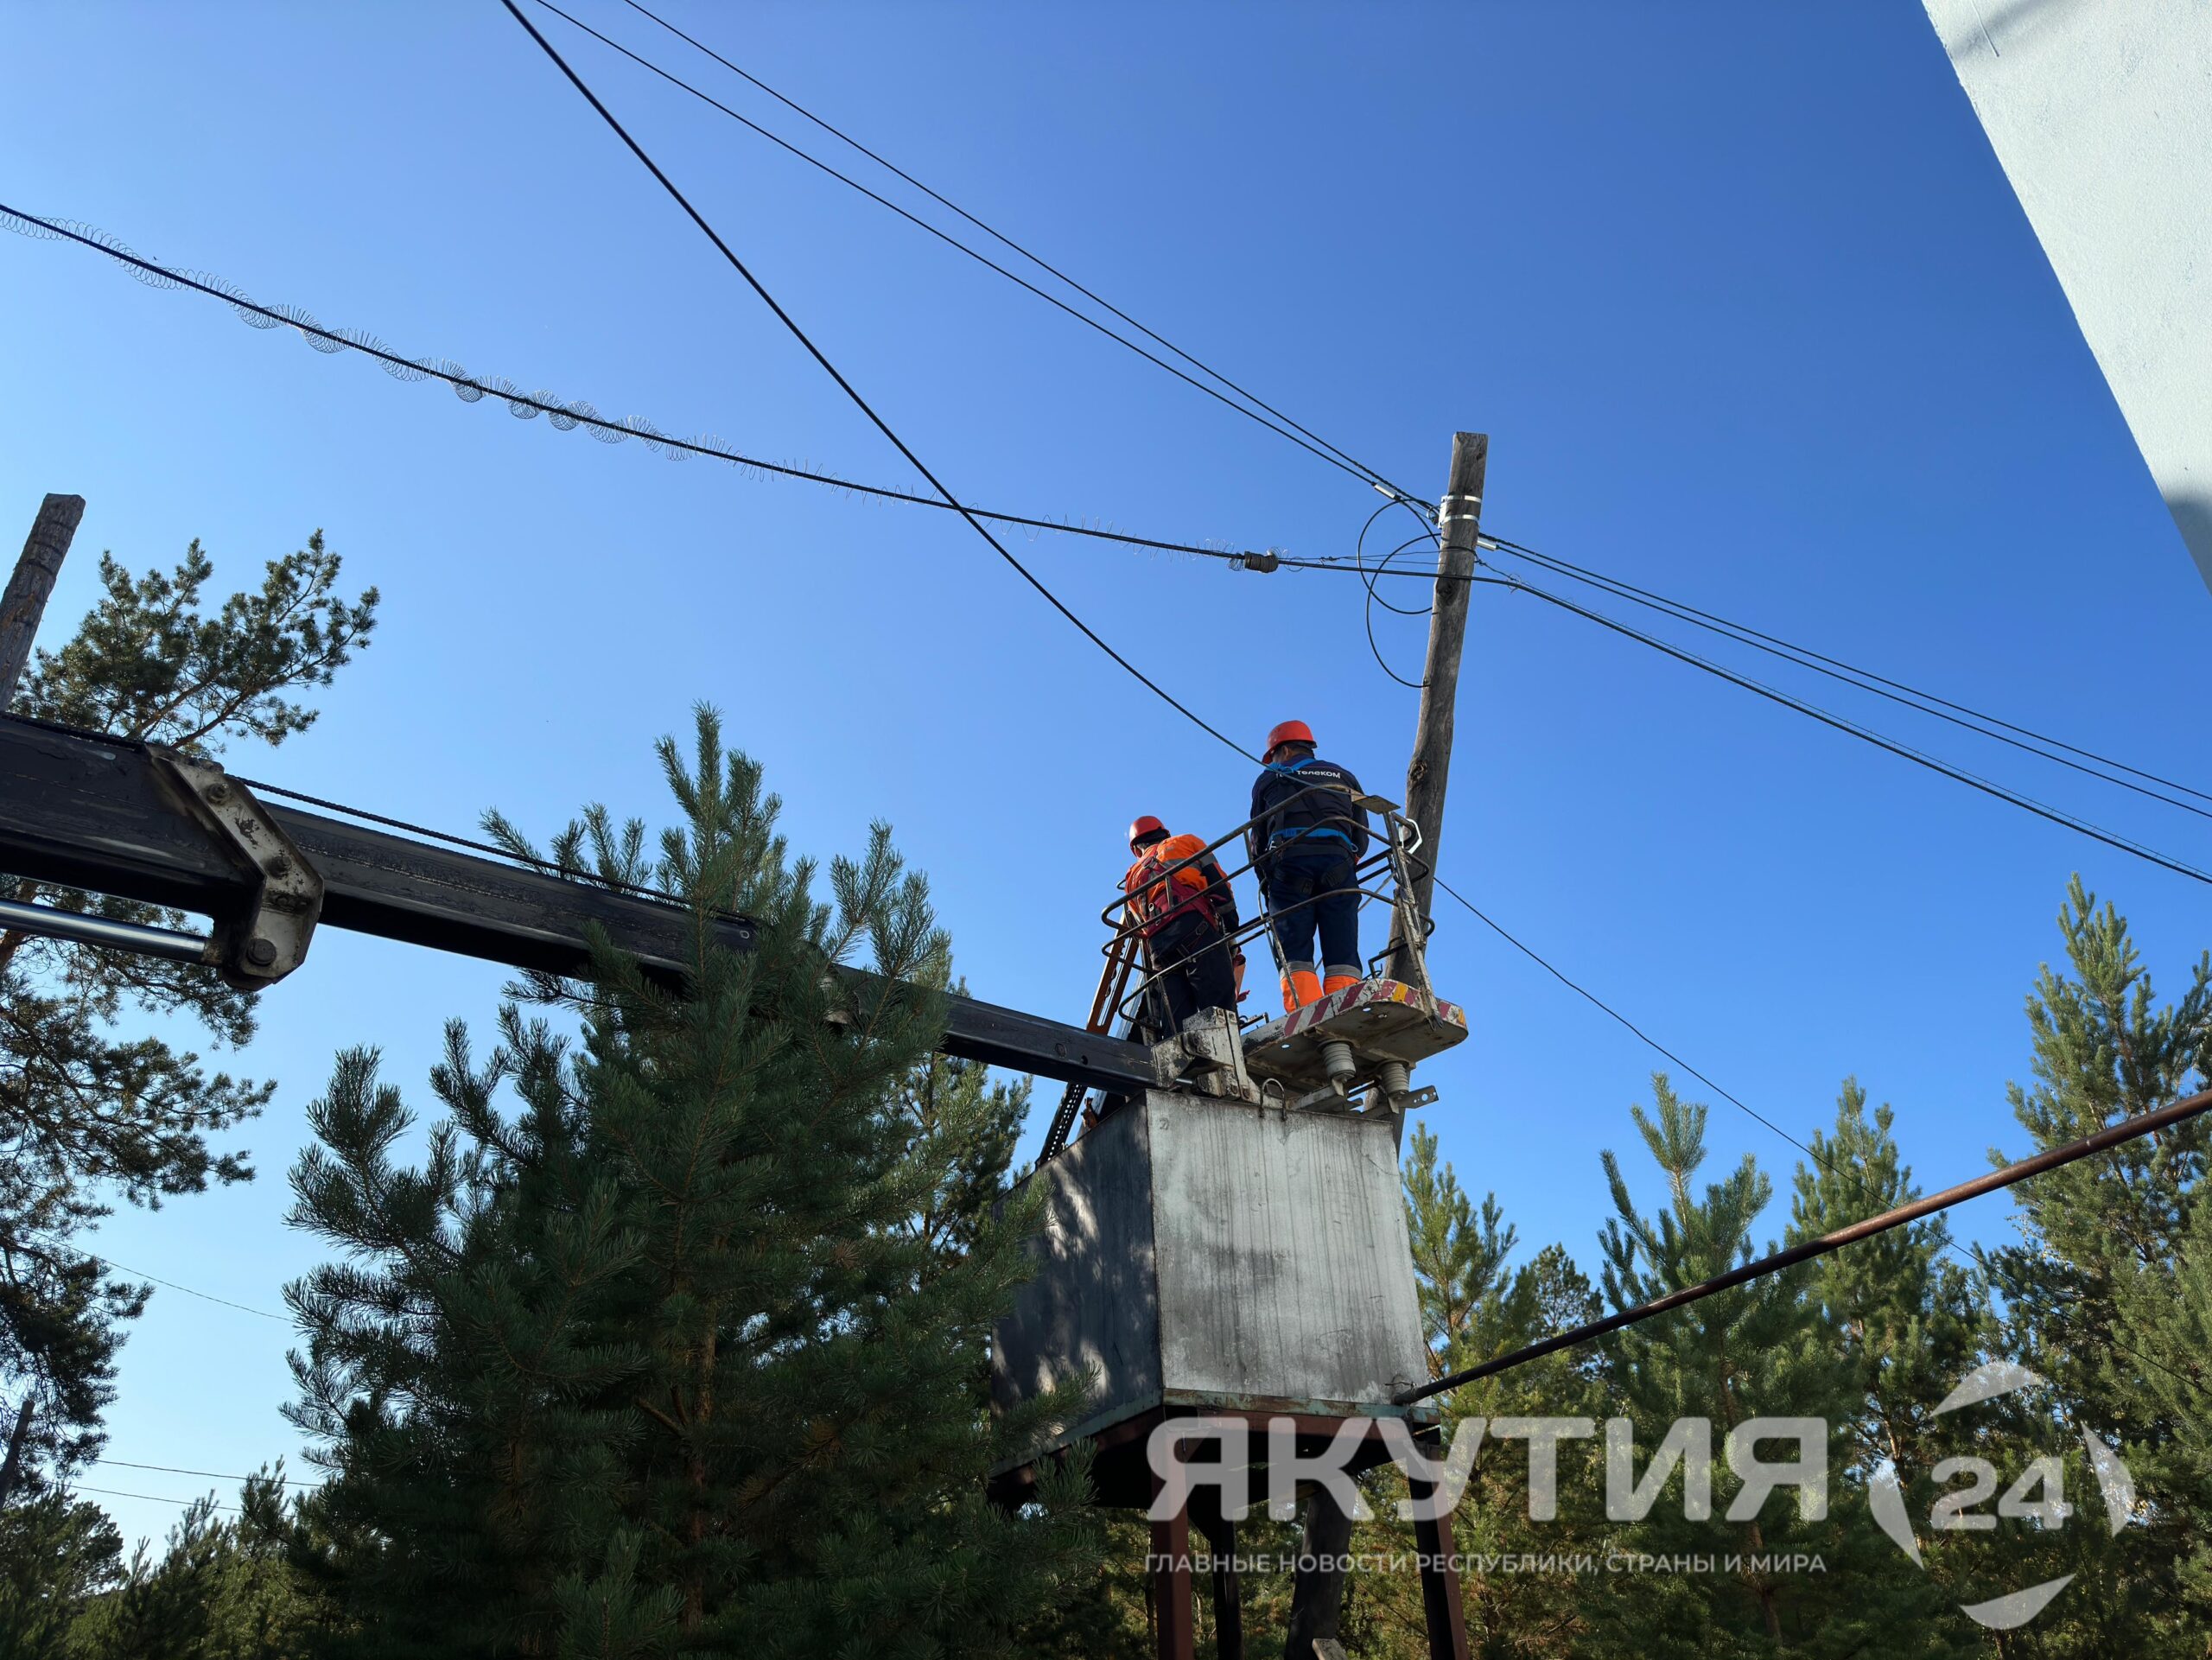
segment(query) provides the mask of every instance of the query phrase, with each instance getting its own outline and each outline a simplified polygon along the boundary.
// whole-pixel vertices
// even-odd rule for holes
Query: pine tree
[[[1938,1494],[1931,1473],[1943,1459],[1961,1450],[1958,1424],[1936,1418],[1935,1409],[1957,1382],[1988,1355],[1994,1334],[1984,1276],[1951,1244],[1947,1222],[1939,1216],[1875,1236],[1808,1264],[1801,1282],[1838,1371],[1832,1506],[1840,1519],[1843,1554],[1834,1568],[1859,1580],[1853,1623],[1889,1644],[1911,1640],[1916,1652],[1929,1656],[1978,1651],[1983,1644],[1955,1607],[2003,1589],[1974,1589],[2011,1564],[2013,1541],[1915,1530],[1928,1568],[1917,1570],[1866,1529],[1868,1485],[1885,1477],[1898,1482],[1908,1517],[1926,1518]],[[1832,1130],[1811,1136],[1811,1159],[1796,1164],[1786,1243],[1802,1243],[1905,1204],[1921,1195],[1891,1133],[1895,1115],[1887,1103],[1867,1112],[1866,1092],[1854,1078],[1844,1080]]]
[[[2136,1480],[2139,1514],[2115,1540],[2077,1522],[2066,1536],[2082,1553],[2082,1580],[2053,1612],[2063,1630],[2038,1634],[2088,1653],[2098,1642],[2200,1653],[2212,1626],[2206,1541],[2212,1526],[2212,1466],[2205,1429],[2212,1380],[2203,1336],[2212,1329],[2212,1233],[2202,1201],[2212,1127],[2202,1118],[2041,1176],[2015,1189],[2023,1243],[1990,1254],[1993,1280],[2007,1307],[2006,1340],[2013,1354],[2055,1385],[2062,1422],[2055,1428],[2070,1441],[2092,1429],[2118,1448]],[[2035,1083],[2007,1091],[2014,1113],[2038,1150],[2071,1142],[2204,1087],[2212,1014],[2212,957],[2199,957],[2181,1000],[2161,1007],[2123,919],[2109,903],[2101,908],[2076,876],[2058,919],[2070,975],[2044,967],[2028,1003]],[[2082,1495],[2085,1521],[2101,1508]]]
[[[2,1440],[26,1404],[31,1411],[25,1466],[35,1483],[95,1454],[124,1325],[143,1310],[151,1288],[115,1278],[74,1243],[119,1200],[147,1207],[252,1174],[243,1150],[219,1148],[215,1138],[259,1111],[274,1086],[232,1077],[157,1037],[118,1034],[125,1020],[181,1016],[234,1049],[253,1035],[252,1001],[200,965],[174,964],[0,931],[0,1386]],[[338,594],[340,560],[315,533],[306,548],[268,564],[260,589],[233,595],[211,614],[202,604],[213,565],[195,540],[174,571],[134,577],[110,555],[102,555],[100,601],[60,652],[39,653],[15,712],[207,756],[240,739],[276,744],[311,726],[317,716],[299,694],[325,686],[371,634],[378,596],[373,588],[349,603]],[[0,894],[125,921],[183,927],[180,913],[0,875]]]
[[[1862,1475],[1885,1463],[1912,1470],[1929,1467],[1933,1409],[1980,1359],[1993,1333],[1982,1278],[1951,1245],[1948,1223],[1940,1215],[1873,1237],[1808,1265],[1804,1288],[1839,1339],[1853,1396],[1861,1405],[1852,1419],[1852,1467]],[[1866,1091],[1853,1078],[1841,1088],[1834,1129],[1811,1137],[1812,1161],[1796,1166],[1786,1243],[1796,1244],[1908,1203],[1921,1194],[1891,1134],[1895,1114],[1886,1103],[1867,1114]]]
[[[1427,1127],[1414,1129],[1403,1180],[1418,1288],[1431,1350],[1432,1377],[1481,1363],[1596,1317],[1595,1292],[1562,1246],[1548,1245],[1519,1267],[1508,1269],[1518,1237],[1493,1193],[1477,1205],[1460,1186],[1451,1164],[1438,1165],[1439,1140]],[[1601,1377],[1590,1354],[1569,1351],[1460,1389],[1442,1398],[1446,1447],[1464,1433],[1480,1434],[1467,1487],[1452,1519],[1455,1548],[1471,1556],[1573,1556],[1602,1548],[1597,1470],[1590,1445],[1568,1442],[1559,1448],[1558,1514],[1541,1522],[1530,1517],[1526,1458],[1521,1443],[1488,1439],[1488,1421],[1514,1416],[1603,1416]],[[1586,1625],[1580,1607],[1589,1589],[1572,1573],[1470,1573],[1462,1579],[1471,1640],[1485,1657],[1536,1657],[1573,1654]],[[1418,1581],[1409,1574],[1393,1585],[1361,1581],[1373,1654],[1426,1654]],[[1405,1492],[1402,1479],[1391,1472],[1378,1480],[1376,1544],[1355,1548],[1412,1551],[1414,1536],[1389,1507]]]
[[[789,858],[756,765],[722,748],[717,719],[702,709],[690,759],[664,741],[660,760],[682,815],[648,865],[641,832],[594,810],[554,844],[578,873],[653,881],[687,905],[696,943],[683,990],[663,989],[609,951],[581,995],[578,1044],[508,1006],[496,1050],[480,1065],[457,1024],[432,1086],[447,1110],[414,1168],[394,1157],[415,1121],[367,1050],[347,1053],[311,1118],[321,1142],[296,1166],[296,1219],[346,1255],[290,1289],[308,1339],[294,1414],[333,1474],[312,1512],[333,1539],[320,1571],[375,1654],[929,1656],[1010,1652],[1011,1634],[1077,1580],[1096,1549],[1078,1465],[1046,1481],[1041,1505],[1009,1517],[986,1504],[982,1482],[1070,1402],[995,1421],[984,1390],[988,1332],[1023,1273],[1032,1205],[996,1200],[1011,1098],[929,1072],[950,970],[921,879],[905,872],[880,825],[863,859],[831,863],[828,903],[816,900],[813,863]],[[757,943],[741,956],[713,943],[715,916],[751,917]],[[866,951],[868,974],[839,972]]]
[[[48,1491],[0,1510],[0,1656],[32,1657],[68,1653],[73,1632],[99,1597],[111,1589],[120,1579],[123,1542],[114,1525],[96,1504]]]
[[[1730,1522],[1726,1514],[1740,1484],[1724,1451],[1729,1433],[1754,1417],[1817,1418],[1835,1425],[1847,1417],[1852,1397],[1834,1359],[1834,1340],[1806,1292],[1807,1275],[1800,1269],[1760,1279],[1619,1332],[1608,1349],[1613,1396],[1635,1428],[1638,1471],[1677,1418],[1709,1419],[1713,1453],[1711,1520],[1685,1516],[1683,1470],[1678,1466],[1644,1518],[1624,1526],[1622,1549],[1653,1557],[1741,1556],[1744,1565],[1731,1572],[1624,1575],[1621,1597],[1598,1605],[1603,1639],[1592,1652],[1666,1656],[1758,1655],[1783,1650],[1840,1655],[1912,1650],[1884,1644],[1884,1622],[1855,1582],[1881,1561],[1863,1529],[1855,1539],[1834,1511],[1824,1518],[1806,1514],[1794,1497],[1771,1496],[1754,1517]],[[1692,1180],[1706,1160],[1707,1107],[1679,1098],[1663,1075],[1655,1075],[1652,1112],[1632,1107],[1630,1117],[1668,1185],[1667,1206],[1648,1216],[1637,1210],[1618,1158],[1609,1151],[1601,1155],[1615,1211],[1602,1236],[1604,1297],[1617,1310],[1639,1306],[1752,1259],[1753,1227],[1772,1197],[1772,1184],[1749,1154],[1729,1175],[1697,1193]],[[1825,1570],[1816,1574],[1785,1573],[1759,1564],[1782,1554],[1819,1556]]]

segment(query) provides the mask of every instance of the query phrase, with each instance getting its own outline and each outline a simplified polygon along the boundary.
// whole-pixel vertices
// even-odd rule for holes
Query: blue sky
[[[1436,492],[1457,426],[1492,435],[1486,528],[2190,782],[2212,776],[2192,669],[2212,607],[1918,6],[719,7],[669,3],[697,33],[1389,475]],[[239,770],[455,830],[491,805],[545,827],[588,798],[658,815],[650,742],[709,698],[769,772],[800,849],[855,849],[878,816],[926,871],[976,994],[1077,1020],[1133,814],[1205,830],[1241,818],[1249,771],[1107,663],[956,520],[555,432],[139,283],[86,251],[0,237],[0,519],[25,525],[44,490],[90,501],[48,638],[83,614],[100,549],[143,568],[202,537],[233,584],[318,528],[386,601],[382,630],[308,735]],[[2003,1091],[2029,1070],[2023,1006],[2071,871],[2120,903],[2171,989],[2212,934],[2212,895],[1541,607],[1486,588],[1474,601],[1442,869],[1503,923],[1762,1111],[1801,1134],[1826,1123],[1845,1074],[1894,1105],[1906,1155],[1931,1187],[2024,1147]],[[915,481],[490,0],[469,7],[11,7],[0,197],[394,344],[761,455],[905,487]],[[969,499],[1182,538],[1342,555],[1377,499],[546,18],[543,25],[928,464]],[[1370,657],[1357,584],[1044,537],[1012,545],[1066,601],[1178,696],[1249,744],[1288,715],[1385,793],[1400,790],[1414,703]],[[1557,1237],[1592,1262],[1605,1146],[1628,1150],[1655,1057],[1449,906],[1433,964],[1475,1035],[1426,1073],[1446,1154],[1537,1244]],[[269,995],[247,1069],[283,1086],[249,1134],[257,1182],[111,1222],[99,1247],[133,1267],[268,1310],[319,1247],[284,1226],[285,1176],[334,1049],[372,1042],[417,1103],[442,1019],[492,1016],[499,970],[325,931],[305,971]],[[162,1290],[125,1352],[113,1457],[230,1472],[288,1449],[286,1326]],[[2190,859],[2197,821],[1810,682],[1808,695]],[[582,14],[812,147],[791,118],[608,0],[575,0]],[[1795,1152],[1716,1102],[1713,1173],[1751,1150],[1784,1181]],[[108,1466],[92,1485],[185,1498],[206,1484]],[[1421,623],[1378,614],[1385,654],[1417,677]],[[125,1531],[159,1533],[173,1507],[114,1499]],[[1958,1217],[1968,1236],[2002,1236],[2000,1199]]]

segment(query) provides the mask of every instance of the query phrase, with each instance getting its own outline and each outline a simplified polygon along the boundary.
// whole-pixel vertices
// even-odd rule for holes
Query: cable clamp
[[[1232,569],[1245,569],[1264,574],[1276,571],[1281,566],[1281,550],[1271,548],[1263,551],[1242,551],[1230,556],[1229,563]]]
[[[1371,482],[1370,487],[1393,503],[1404,506],[1425,518],[1434,518],[1435,513],[1426,502],[1408,496],[1395,487],[1378,480]]]

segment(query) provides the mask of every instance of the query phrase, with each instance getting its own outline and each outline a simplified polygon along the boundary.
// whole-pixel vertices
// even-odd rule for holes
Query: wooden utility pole
[[[1454,435],[1449,482],[1439,510],[1440,547],[1416,733],[1407,778],[1406,815],[1421,830],[1421,845],[1413,861],[1414,913],[1425,926],[1430,915],[1454,731],[1457,685],[1466,625],[1487,458],[1487,435],[1459,432]],[[1341,1574],[1300,1572],[1294,1581],[1286,1655],[1289,1660],[1306,1660],[1336,1636],[1344,1587]],[[1352,1524],[1324,1487],[1317,1487],[1306,1502],[1303,1551],[1317,1555],[1340,1554],[1348,1545]],[[1438,1615],[1456,1610],[1456,1589],[1423,1592],[1429,1606],[1433,1654],[1465,1655],[1464,1625],[1456,1619],[1440,1625]],[[1412,979],[1408,942],[1394,933],[1387,974],[1395,980]],[[1394,1128],[1402,1138],[1405,1114],[1394,1114]]]
[[[0,712],[10,705],[26,667],[41,618],[86,507],[80,495],[46,494],[18,562],[0,600]]]
[[[1487,455],[1487,435],[1463,432],[1454,434],[1449,481],[1440,507],[1440,549],[1415,738],[1407,776],[1406,813],[1422,832],[1422,844],[1413,862],[1415,914],[1426,923],[1431,913],[1454,732],[1457,689],[1473,574]],[[1403,939],[1394,939],[1389,973],[1392,978],[1410,978]]]

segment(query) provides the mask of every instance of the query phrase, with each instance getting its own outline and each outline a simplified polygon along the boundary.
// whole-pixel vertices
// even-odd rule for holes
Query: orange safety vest
[[[1168,868],[1204,853],[1207,843],[1195,834],[1173,836],[1147,848],[1129,868],[1123,879],[1129,917],[1141,925],[1141,933],[1149,938],[1172,920],[1195,911],[1214,920],[1218,895],[1209,892],[1213,886],[1201,864],[1193,863],[1166,875]]]

